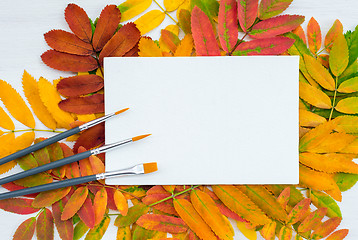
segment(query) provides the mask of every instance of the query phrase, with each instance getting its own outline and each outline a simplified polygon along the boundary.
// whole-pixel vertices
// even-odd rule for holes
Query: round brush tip
[[[157,171],[158,170],[157,163],[155,162],[151,162],[153,163],[147,163],[143,164],[144,170],[144,172],[145,174]]]
[[[137,141],[142,139],[151,135],[152,134],[145,134],[147,135],[143,135],[137,136],[132,138],[132,141]]]
[[[115,111],[115,115],[117,115],[124,112],[128,110],[130,108],[126,108],[121,110],[120,110],[116,112]]]

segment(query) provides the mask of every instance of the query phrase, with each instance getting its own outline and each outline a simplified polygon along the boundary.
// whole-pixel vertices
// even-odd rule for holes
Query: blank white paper
[[[297,184],[299,180],[298,141],[298,88],[299,58],[295,56],[257,56],[253,57],[206,57],[142,58],[138,57],[126,58],[105,58],[104,64],[105,82],[105,112],[110,113],[129,107],[128,111],[106,122],[106,144],[148,133],[152,136],[106,153],[106,171],[121,169],[140,163],[158,162],[158,171],[151,174],[110,179],[106,180],[106,184],[133,185],[246,184]]]

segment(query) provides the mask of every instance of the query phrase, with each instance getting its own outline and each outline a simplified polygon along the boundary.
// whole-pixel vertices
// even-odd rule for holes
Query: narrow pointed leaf
[[[141,38],[139,42],[139,56],[142,57],[162,57],[162,52],[158,45],[152,40],[148,38]]]
[[[11,198],[13,199],[8,199],[0,200],[0,208],[6,211],[23,215],[27,214],[31,214],[36,212],[40,210],[39,209],[33,208],[32,205],[33,200],[32,199],[18,198]]]
[[[65,19],[73,33],[79,38],[84,41],[90,43],[92,39],[92,29],[89,18],[86,13],[82,8],[75,4],[68,4],[67,8],[65,10]]]
[[[77,213],[80,218],[86,225],[88,227],[92,229],[95,225],[95,214],[94,209],[92,203],[92,201],[88,195],[82,206],[78,211]]]
[[[275,239],[276,222],[274,221],[271,222],[265,225],[264,226],[260,231],[261,235],[266,239],[264,240],[270,240]]]
[[[328,195],[322,192],[316,191],[312,191],[311,194],[311,199],[313,204],[318,208],[326,208],[327,210],[327,216],[330,217],[342,217],[342,214],[340,209],[337,203]]]
[[[14,181],[15,184],[26,187],[32,187],[45,184],[51,183],[53,180],[54,179],[50,176],[46,174],[42,173],[40,173],[27,177]]]
[[[0,107],[0,127],[10,130],[14,130],[15,128],[15,126],[12,120],[9,116],[3,109],[4,108]]]
[[[258,55],[279,55],[283,53],[291,47],[295,40],[285,37],[280,36],[276,37],[263,39],[258,39],[242,43],[237,47],[235,52],[233,52],[233,55],[243,56]]]
[[[259,11],[258,15],[261,20],[264,20],[275,16],[281,13],[288,8],[291,3],[294,0],[262,0],[260,3],[259,7]]]
[[[330,135],[337,125],[337,121],[329,121],[327,122],[322,124],[311,130],[302,137],[299,143],[299,148],[300,152],[303,152],[308,150],[314,148],[324,141],[325,138]]]
[[[335,107],[335,111],[336,110],[343,113],[350,114],[354,114],[358,113],[358,97],[349,97],[344,99],[343,99],[339,101]]]
[[[354,65],[355,61],[356,62],[358,55],[358,27],[357,25],[355,29],[353,32],[349,31],[345,33],[345,37],[347,41],[349,52],[349,66]]]
[[[42,192],[37,195],[32,204],[32,206],[36,208],[40,208],[49,206],[58,201],[67,195],[71,189],[71,187],[65,187],[67,188],[62,188],[54,190]]]
[[[179,25],[186,35],[187,34],[191,34],[191,14],[189,10],[185,9],[181,9],[179,12],[179,18],[178,16]]]
[[[311,188],[317,190],[331,190],[337,188],[338,188],[331,175],[323,172],[319,172],[306,167],[303,165],[301,163],[299,167],[300,171],[300,185]]]
[[[114,193],[114,201],[119,212],[124,216],[126,216],[128,212],[128,205],[127,200],[122,193],[117,188]]]
[[[291,32],[297,35],[305,44],[307,44],[306,37],[305,33],[302,27],[302,26],[297,27],[295,30],[294,30]]]
[[[143,12],[151,6],[152,0],[127,0],[119,5],[118,7],[122,15],[121,18],[121,22],[124,22],[138,15]]]
[[[80,75],[61,79],[59,83],[55,86],[60,94],[67,97],[71,97],[89,94],[90,93],[95,92],[103,88],[104,84],[103,78],[97,75],[91,74],[89,75]]]
[[[165,18],[165,13],[160,10],[151,10],[136,20],[135,19],[134,23],[137,27],[142,35],[143,35],[149,32],[157,27],[162,23]]]
[[[61,220],[66,220],[70,218],[75,214],[78,212],[78,211],[82,206],[86,199],[88,194],[88,190],[87,187],[80,187],[74,192],[65,206],[61,216]]]
[[[326,119],[323,117],[309,111],[300,109],[299,112],[299,122],[300,126],[309,127],[315,127],[321,124],[326,122]]]
[[[95,196],[93,206],[94,209],[95,221],[94,225],[96,226],[97,225],[102,221],[107,208],[107,193],[104,187],[95,194]]]
[[[86,176],[93,175],[93,173],[91,165],[89,161],[89,158],[86,158],[79,161],[78,161],[81,174],[81,176]],[[87,151],[87,149],[81,146],[78,149],[78,153],[81,153]]]
[[[157,214],[145,214],[140,217],[136,222],[138,225],[146,229],[150,230],[166,232],[173,234],[186,232],[188,229],[188,227],[182,219],[175,217]]]
[[[222,0],[224,1],[220,1],[219,13],[218,18],[218,32],[220,43],[224,51],[229,52],[233,49],[238,39],[237,6],[237,4],[235,0]]]
[[[300,98],[301,98],[312,105],[318,107],[318,108],[329,109],[332,107],[330,98],[322,91],[314,87],[309,84],[303,82],[299,82],[299,92]]]
[[[311,235],[313,239],[319,239],[323,238],[327,236],[337,228],[341,222],[342,218],[336,217],[329,219],[321,224],[321,225],[317,227]]]
[[[318,60],[313,57],[308,55],[304,55],[304,59],[306,66],[307,69],[309,73],[317,83],[318,83],[323,87],[329,90],[333,91],[335,88],[335,81],[330,74],[327,69],[326,69],[322,66]]]
[[[149,207],[148,207],[145,205],[140,203],[138,204],[133,206],[128,209],[128,212],[126,216],[120,215],[116,218],[114,225],[118,226],[119,227],[125,227],[129,226],[138,220],[140,216],[141,216],[145,214],[149,211]]]
[[[338,230],[331,234],[327,239],[328,240],[342,240],[348,235],[349,231],[348,229],[340,229],[342,230]]]
[[[303,233],[315,228],[322,223],[321,222],[321,221],[326,214],[327,212],[327,208],[318,208],[318,209],[308,215],[301,223],[298,227],[298,231],[299,233]]]
[[[85,238],[85,240],[98,240],[102,239],[102,238],[106,231],[108,227],[110,222],[110,218],[106,216],[101,222],[100,224],[99,224],[88,232]]]
[[[33,217],[26,220],[17,228],[15,233],[13,237],[13,240],[31,240],[34,234],[36,225],[36,219],[37,218]]]
[[[75,227],[74,229],[73,240],[78,240],[82,238],[86,233],[89,229],[81,220]]]
[[[180,42],[180,40],[176,34],[172,33],[172,32],[165,29],[161,30],[161,35],[160,40],[162,44],[161,43],[161,47],[164,45],[169,50],[173,53],[175,53],[176,49]]]
[[[73,233],[74,229],[73,228],[72,219],[63,221],[62,219],[61,221],[61,216],[64,206],[67,202],[67,199],[65,198],[53,204],[52,207],[53,215],[55,224],[58,232],[62,240],[72,240],[73,238]]]
[[[337,90],[342,93],[352,93],[358,91],[358,77],[354,77],[349,79],[348,79],[339,85],[338,89]]]
[[[50,240],[54,238],[54,220],[52,214],[52,213],[49,209],[45,208],[45,210],[41,212],[42,213],[38,216],[36,224],[36,234],[38,239],[46,240]]]
[[[165,213],[167,213],[173,215],[177,215],[177,214],[174,208],[173,201],[172,199],[168,199],[168,200],[162,202],[154,205],[153,208],[154,208]],[[171,196],[171,194],[167,193],[156,193],[158,194],[154,194],[148,195],[142,199],[143,203],[144,203],[147,205],[149,205],[157,202],[162,200],[163,199]]]
[[[286,209],[286,207],[289,201],[290,197],[291,190],[290,192],[290,187],[286,187],[280,194],[277,198],[278,199],[276,199],[279,204],[285,209]]]
[[[255,21],[257,17],[258,9],[258,0],[242,0],[238,2],[238,14],[237,12],[239,23],[241,27],[244,32],[247,32],[250,27],[252,26]]]
[[[117,240],[130,240],[132,239],[130,227],[128,226],[126,227],[119,227],[117,231]]]
[[[59,103],[59,106],[62,110],[78,114],[85,114],[100,113],[104,112],[104,95],[102,94],[98,94],[98,93],[93,95],[81,97],[74,97],[63,100]]]
[[[349,62],[349,55],[347,42],[343,34],[339,34],[333,44],[332,47],[330,54],[329,66],[334,76],[340,76],[344,71],[347,67]]]
[[[316,54],[320,49],[322,44],[322,39],[321,30],[319,25],[316,20],[312,17],[309,22],[307,26],[307,30],[308,44],[310,49],[312,53]]]
[[[343,26],[341,22],[337,19],[332,26],[328,32],[327,32],[324,43],[325,49],[329,52],[331,51],[333,43],[338,36],[338,35],[343,34]]]
[[[307,198],[303,200],[294,207],[291,211],[288,216],[288,220],[287,224],[291,224],[292,225],[300,221],[306,216],[310,206],[311,200]]]
[[[288,227],[284,226],[280,229],[279,235],[278,233],[278,238],[281,240],[291,240],[292,236],[292,229]]]

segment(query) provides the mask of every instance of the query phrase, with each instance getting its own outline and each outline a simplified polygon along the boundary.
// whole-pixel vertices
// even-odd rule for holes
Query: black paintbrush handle
[[[51,183],[37,186],[23,189],[4,193],[0,195],[0,200],[16,197],[25,195],[35,193],[52,190],[55,189],[66,187],[80,184],[85,183],[96,180],[96,175],[90,175],[88,176],[81,177],[77,178],[74,178],[56,182]]]
[[[42,172],[59,167],[60,167],[64,165],[72,163],[88,157],[92,155],[90,150],[84,152],[55,161],[47,164],[18,173],[4,178],[0,179],[0,185],[20,179]]]
[[[0,159],[0,165],[24,156],[30,153],[43,148],[54,143],[80,132],[80,128],[79,127],[75,127],[75,128],[69,130],[56,135],[29,147],[19,151]]]

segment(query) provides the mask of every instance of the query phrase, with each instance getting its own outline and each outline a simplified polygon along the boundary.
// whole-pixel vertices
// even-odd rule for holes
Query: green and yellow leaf
[[[331,101],[329,97],[322,91],[314,87],[307,83],[301,82],[299,82],[299,94],[300,98],[301,98],[310,104],[319,108],[328,109],[332,108]]]
[[[347,42],[343,34],[339,34],[336,39],[333,43],[332,49],[330,53],[330,59],[329,63],[330,69],[334,76],[338,77],[339,76],[344,72],[348,65],[349,59],[348,47]]]
[[[132,18],[133,18],[143,12],[147,9],[149,8],[152,3],[152,0],[127,0],[119,5],[118,7],[121,13],[121,22],[123,22],[127,21]]]

